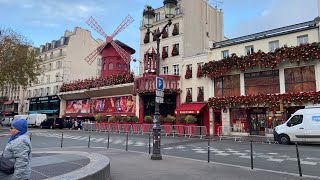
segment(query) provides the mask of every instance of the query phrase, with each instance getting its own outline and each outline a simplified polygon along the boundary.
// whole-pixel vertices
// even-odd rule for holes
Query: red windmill
[[[126,72],[128,68],[130,72],[130,68],[131,54],[135,54],[135,51],[131,48],[117,40],[114,41],[113,38],[123,30],[130,24],[134,21],[132,17],[128,15],[113,33],[111,36],[108,36],[103,30],[97,22],[92,16],[86,22],[89,26],[95,30],[105,38],[106,40],[103,44],[96,49],[85,58],[85,60],[88,64],[92,64],[92,63],[96,58],[99,54],[102,54],[102,61],[106,61],[108,59],[104,56],[109,53],[102,53],[104,49],[108,46],[114,47],[112,49],[112,51],[116,51],[110,54],[116,54],[120,56],[119,59],[122,59],[124,62],[124,69]],[[105,65],[113,62],[103,62],[104,66],[103,64],[102,71],[106,69]],[[117,68],[119,68],[118,65],[117,63]],[[113,65],[112,63],[112,67],[113,69]],[[119,66],[121,66],[120,63]],[[103,73],[100,74],[103,75]]]

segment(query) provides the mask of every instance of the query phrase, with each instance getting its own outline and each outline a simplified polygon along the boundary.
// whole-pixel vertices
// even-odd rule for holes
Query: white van
[[[28,126],[39,127],[42,122],[46,119],[47,119],[47,115],[45,114],[30,114],[27,119],[28,123]]]
[[[25,119],[25,121],[28,117],[28,115],[15,115],[13,119],[13,121],[20,119]]]
[[[289,118],[287,122],[283,124],[276,127],[275,128],[274,135],[274,139],[280,143],[281,144],[289,144],[292,142],[320,142],[320,107],[306,107],[305,109],[301,109],[297,111]]]

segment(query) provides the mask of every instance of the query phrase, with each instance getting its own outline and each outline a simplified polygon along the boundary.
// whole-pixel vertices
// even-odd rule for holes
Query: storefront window
[[[50,104],[50,108],[51,110],[55,110],[59,109],[60,102],[53,102],[51,103]]]
[[[241,108],[237,108],[235,109],[230,109],[231,123],[232,128],[234,132],[249,132],[249,127],[247,121],[247,116],[246,109]]]

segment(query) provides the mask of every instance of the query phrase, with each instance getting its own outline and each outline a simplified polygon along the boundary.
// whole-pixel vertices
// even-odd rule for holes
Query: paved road
[[[298,174],[298,170],[295,146],[291,146],[274,144],[265,144],[253,143],[254,155],[254,167],[256,168],[278,173],[289,173]],[[239,167],[250,167],[250,144],[247,142],[236,142],[229,140],[224,141],[210,141],[210,161]],[[207,161],[208,153],[208,148],[206,140],[184,138],[185,137],[162,137],[162,154],[170,156],[186,158],[197,160]],[[305,145],[299,146],[299,150],[301,158],[302,170],[304,175],[320,178],[320,148],[316,145]],[[37,130],[31,129],[32,135],[32,144],[34,148],[60,147],[61,143],[61,130]],[[68,131],[64,130],[63,147],[88,147],[89,132],[79,131]],[[149,152],[149,135],[139,135],[129,134],[128,139],[128,150],[147,153]],[[126,134],[115,134],[111,133],[109,137],[109,148],[126,150]],[[94,132],[90,134],[90,147],[98,147],[107,148],[107,141],[108,143],[107,133],[98,133]],[[9,137],[0,137],[0,148],[4,147],[5,143],[4,139]]]

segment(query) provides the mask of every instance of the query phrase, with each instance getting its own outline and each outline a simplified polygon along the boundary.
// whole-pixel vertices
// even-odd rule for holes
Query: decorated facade
[[[210,134],[220,134],[265,135],[270,132],[275,126],[284,122],[297,110],[319,103],[320,87],[319,67],[320,47],[318,36],[319,19],[317,17],[315,20],[246,36],[219,42],[212,42],[211,50],[208,53],[208,61],[200,64],[194,60],[191,64],[198,69],[196,78],[186,78],[183,84],[198,84],[204,80],[203,88],[207,98],[210,109]],[[190,90],[190,85],[181,90]],[[188,73],[188,67],[184,71]],[[192,96],[198,96],[194,92]],[[193,86],[192,90],[198,87]]]

